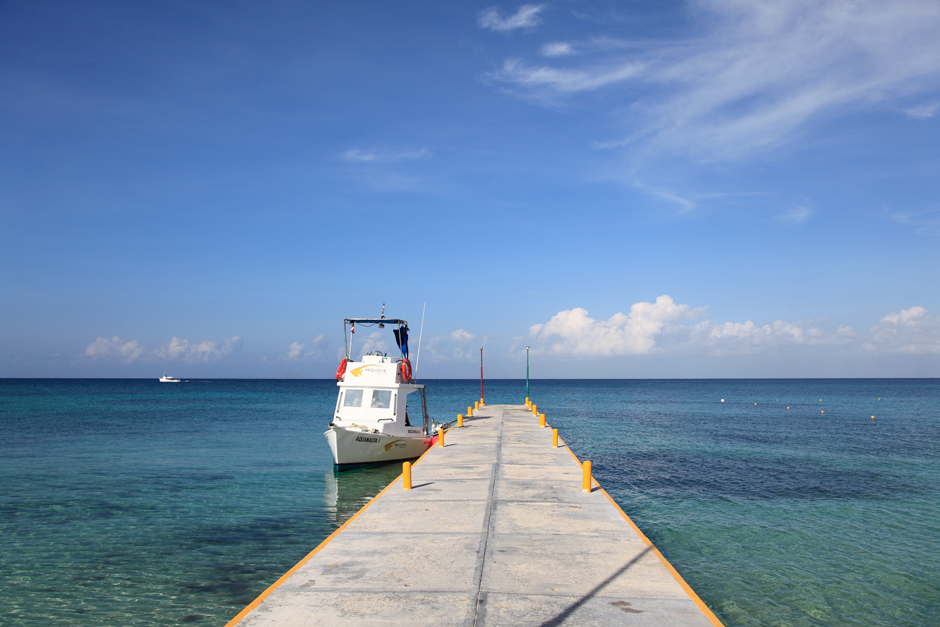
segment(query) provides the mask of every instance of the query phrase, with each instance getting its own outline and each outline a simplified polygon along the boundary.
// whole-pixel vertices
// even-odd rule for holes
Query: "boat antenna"
[[[382,310],[381,319],[384,320],[385,318],[385,303],[383,303],[382,306]],[[378,328],[383,329],[385,328],[385,324],[380,322],[378,326]]]
[[[415,364],[414,373],[415,373],[414,378],[417,379],[417,370],[420,357],[421,341],[423,333],[423,327],[425,315],[426,307],[426,301],[423,306],[421,324],[419,331],[419,341]]]

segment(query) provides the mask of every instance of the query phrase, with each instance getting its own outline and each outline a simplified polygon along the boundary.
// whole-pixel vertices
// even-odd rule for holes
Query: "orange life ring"
[[[401,363],[401,375],[402,381],[406,382],[410,380],[412,376],[412,368],[409,359],[403,359]]]
[[[336,375],[336,379],[337,381],[341,380],[346,370],[348,360],[345,357],[340,363],[337,370]]]

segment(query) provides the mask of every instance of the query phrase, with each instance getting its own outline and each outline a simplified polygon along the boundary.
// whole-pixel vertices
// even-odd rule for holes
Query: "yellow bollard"
[[[582,491],[589,494],[592,490],[591,473],[591,461],[585,461],[582,465],[583,470],[582,487]]]
[[[554,448],[558,448],[558,430],[556,429],[552,429],[552,447]]]
[[[526,397],[525,400],[525,406],[528,407],[530,403],[530,401],[529,397]]]
[[[481,396],[480,402],[479,400],[479,405],[481,406],[485,406],[485,403],[483,398]]]
[[[462,427],[463,425],[463,416],[462,414],[458,414],[457,421],[457,426]]]
[[[538,414],[537,409],[537,405],[533,404],[531,405],[532,409],[533,416],[537,416]]]
[[[467,415],[468,417],[472,417],[473,413],[472,415],[473,408],[469,406],[468,405],[467,411]]]
[[[412,490],[411,466],[412,466],[411,462],[403,462],[403,490]]]
[[[479,402],[475,402],[474,409],[477,410],[479,409],[480,404]]]
[[[443,428],[439,428],[438,431],[438,444],[440,447],[444,447],[444,433]]]
[[[539,426],[541,427],[545,427],[546,425],[546,421],[545,414],[540,412],[539,417]]]

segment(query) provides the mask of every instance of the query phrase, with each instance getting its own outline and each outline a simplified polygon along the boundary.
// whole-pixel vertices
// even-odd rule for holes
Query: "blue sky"
[[[491,377],[524,377],[525,347],[530,345],[533,377],[719,377],[940,376],[940,5],[936,2],[712,2],[403,3],[2,2],[0,15],[0,376],[151,377],[167,372],[182,377],[331,377],[343,348],[342,318],[387,314],[410,320],[416,343],[423,303],[427,304],[419,377],[474,377],[480,345]]]

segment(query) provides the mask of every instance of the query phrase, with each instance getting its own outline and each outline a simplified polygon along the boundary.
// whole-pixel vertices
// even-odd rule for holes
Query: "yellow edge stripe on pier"
[[[225,625],[225,627],[233,627],[249,613],[257,607],[292,575],[332,540],[380,497],[401,479],[403,475],[399,475],[395,479],[345,522],[325,539],[319,545],[303,558],[269,587]],[[415,461],[415,465],[435,447],[431,446]]]
[[[651,549],[693,601],[705,615],[711,623],[717,627],[725,627],[718,618],[687,583],[678,572],[615,501],[600,485],[592,475],[592,484],[596,485],[604,495],[628,523],[646,545]],[[566,444],[565,447],[580,466],[580,460]],[[564,441],[559,437],[559,444],[564,446]]]

